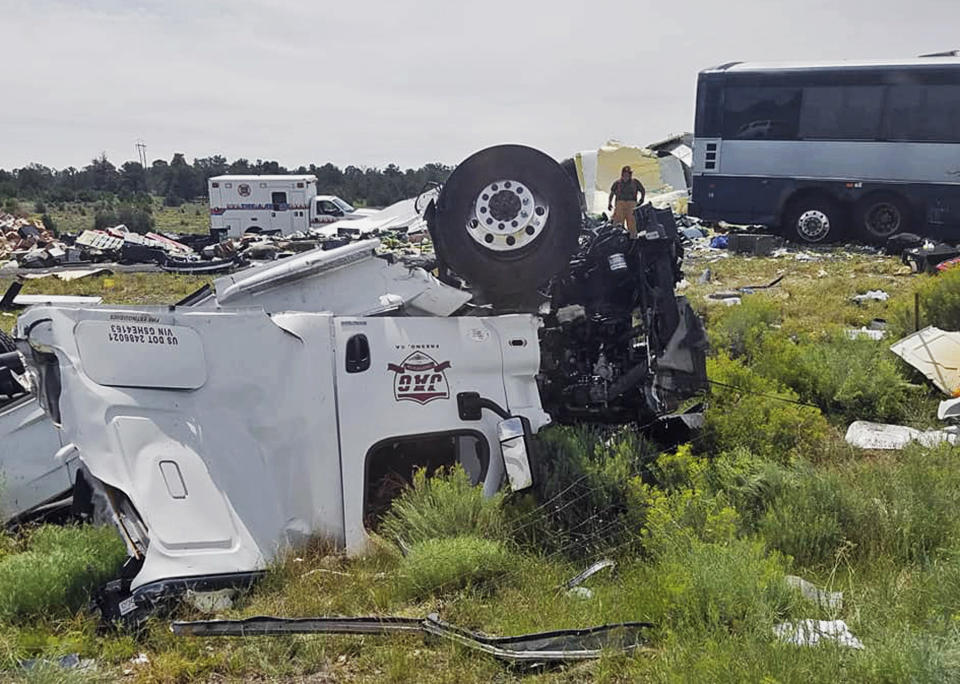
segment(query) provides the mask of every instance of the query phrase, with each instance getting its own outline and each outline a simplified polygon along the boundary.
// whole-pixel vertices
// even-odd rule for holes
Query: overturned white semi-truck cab
[[[173,308],[33,307],[19,318],[18,333],[39,372],[40,402],[60,426],[65,447],[59,458],[78,457],[91,484],[100,491],[134,558],[142,562],[129,587],[134,591],[153,582],[193,576],[210,580],[263,569],[281,547],[318,534],[355,553],[366,544],[365,517],[375,513],[385,475],[404,466],[440,466],[459,462],[491,493],[507,479],[500,440],[512,437],[510,416],[522,417],[533,433],[550,421],[540,404],[535,377],[539,363],[536,319],[524,314],[485,318],[345,317],[313,313],[266,314],[262,309],[203,311]],[[519,461],[514,476],[522,488],[527,466]],[[501,408],[502,415],[481,408],[484,399]]]
[[[462,162],[423,212],[436,248],[437,279],[421,267],[423,255],[377,254],[378,241],[365,241],[325,253],[319,250],[220,279],[175,306],[156,308],[72,305],[32,307],[17,320],[17,347],[27,360],[40,403],[60,430],[58,460],[78,464],[94,510],[110,515],[128,544],[130,557],[120,579],[107,585],[98,598],[105,618],[137,616],[171,594],[246,583],[264,569],[280,550],[319,534],[352,553],[364,549],[367,531],[416,468],[434,469],[459,462],[488,495],[508,484],[516,491],[533,485],[529,437],[551,421],[651,424],[705,387],[706,333],[686,300],[675,295],[683,253],[671,212],[638,208],[639,240],[616,226],[585,222],[574,182],[558,163],[534,149],[510,145],[485,149]]]

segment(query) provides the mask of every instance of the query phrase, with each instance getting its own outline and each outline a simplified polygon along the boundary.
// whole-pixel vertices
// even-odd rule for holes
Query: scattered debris
[[[889,298],[889,294],[882,290],[870,290],[864,293],[855,295],[851,299],[858,304],[862,304],[867,301],[887,301]]]
[[[942,443],[956,444],[960,438],[960,428],[950,427],[940,430],[921,431],[910,427],[862,421],[854,421],[848,428],[845,438],[846,442],[859,448],[875,450],[900,450],[915,441],[926,446],[933,446]]]
[[[576,587],[584,581],[602,570],[608,568],[614,568],[616,564],[615,561],[608,559],[603,559],[594,563],[582,572],[566,582],[565,586],[568,590]]]
[[[233,603],[233,599],[236,594],[236,590],[232,588],[225,588],[220,590],[208,591],[198,591],[191,589],[187,589],[184,595],[184,600],[202,613],[208,614],[212,614],[226,610],[232,607]]]
[[[955,397],[960,393],[960,332],[948,332],[932,326],[928,326],[898,341],[890,347],[891,351],[915,368],[932,381],[935,386],[948,396]]]
[[[68,282],[90,277],[112,275],[114,272],[107,268],[100,267],[96,268],[65,269],[49,273],[23,273],[20,277],[27,279],[39,279],[47,277],[53,277],[62,281]]]
[[[760,285],[743,286],[738,288],[738,292],[745,294],[751,294],[755,291],[769,289],[779,284],[786,275],[781,274],[769,283]]]
[[[25,307],[38,304],[63,305],[75,305],[79,304],[94,305],[102,302],[102,297],[97,296],[71,295],[50,295],[40,294],[28,295],[20,294],[23,284],[15,280],[10,285],[0,300],[0,309],[9,309],[17,307]]]
[[[590,588],[582,586],[576,586],[566,591],[566,595],[574,598],[585,599],[591,599],[593,596],[593,592]]]
[[[960,418],[960,397],[941,401],[938,406],[938,419],[943,421],[950,420],[954,420]]]
[[[335,617],[291,618],[260,616],[237,620],[183,621],[172,622],[171,629],[175,635],[204,636],[271,636],[293,634],[366,634],[422,633],[440,637],[509,662],[563,662],[595,659],[608,650],[635,651],[644,647],[647,640],[644,633],[654,625],[644,622],[631,622],[576,629],[561,630],[506,637],[494,637],[457,627],[440,619],[435,613],[424,618],[386,617],[343,618]]]
[[[790,622],[780,623],[774,627],[774,634],[781,640],[787,643],[804,646],[814,646],[823,641],[833,641],[840,645],[860,650],[864,648],[862,642],[850,632],[844,620],[836,620],[826,621],[810,619],[805,619],[794,623]]]
[[[845,333],[848,338],[852,340],[863,338],[868,338],[877,341],[884,339],[886,335],[886,330],[882,329],[878,329],[870,327],[862,326],[861,328],[855,329],[846,329]]]
[[[902,252],[901,259],[904,263],[910,266],[912,273],[938,273],[937,266],[942,263],[960,256],[960,251],[957,247],[945,244],[935,244],[927,240],[919,247],[906,249]]]
[[[785,580],[789,586],[797,588],[804,597],[816,603],[822,608],[833,610],[838,610],[842,609],[843,597],[843,592],[832,592],[820,589],[812,583],[798,576],[792,575],[786,575]]]
[[[782,239],[777,236],[768,233],[764,234],[740,233],[732,233],[727,236],[726,248],[734,252],[758,256],[770,256],[782,243]]]
[[[78,653],[72,653],[54,659],[48,658],[22,660],[18,662],[19,666],[23,669],[29,671],[45,666],[68,670],[92,671],[96,669],[96,660],[88,658],[86,659],[81,659]]]

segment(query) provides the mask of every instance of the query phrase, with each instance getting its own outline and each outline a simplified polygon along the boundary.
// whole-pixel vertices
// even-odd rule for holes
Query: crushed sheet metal
[[[237,620],[183,621],[172,622],[171,629],[174,634],[198,636],[252,636],[317,633],[338,634],[389,634],[399,632],[419,632],[443,638],[509,662],[561,662],[599,658],[603,648],[615,648],[626,651],[638,649],[645,645],[644,631],[653,627],[652,623],[638,622],[621,623],[578,629],[560,630],[507,637],[494,637],[460,628],[442,620],[434,613],[423,619],[398,617],[336,618],[332,617],[290,618],[260,616]]]
[[[956,444],[960,435],[960,431],[953,426],[940,430],[921,431],[904,426],[876,423],[865,421],[854,421],[848,428],[845,438],[847,443],[864,449],[879,450],[895,450],[904,449],[911,441],[916,441],[925,446],[933,446],[945,442]]]
[[[932,326],[929,326],[900,340],[890,347],[891,351],[929,378],[937,388],[949,396],[956,396],[960,390],[960,332],[948,332]]]
[[[52,276],[62,281],[68,282],[88,277],[103,275],[112,275],[113,272],[108,268],[99,267],[101,268],[77,269],[67,269],[55,272],[37,273],[27,273],[20,276],[26,279],[40,279]]]
[[[594,563],[585,570],[566,582],[565,589],[571,589],[577,586],[590,577],[600,571],[606,568],[612,568],[616,565],[615,561],[608,559],[603,559]]]

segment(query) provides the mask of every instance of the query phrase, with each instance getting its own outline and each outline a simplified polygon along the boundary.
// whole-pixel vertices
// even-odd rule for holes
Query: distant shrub
[[[113,527],[44,526],[31,533],[26,543],[27,550],[7,555],[0,560],[0,618],[6,619],[68,614],[85,604],[92,588],[115,575],[126,556],[124,546]]]
[[[783,335],[769,335],[755,345],[750,363],[753,370],[793,390],[802,401],[817,405],[824,413],[845,423],[858,419],[891,422],[903,421],[907,415],[911,398],[910,387],[899,371],[896,357],[889,351],[888,344],[865,338],[850,339],[839,330],[816,339],[803,338],[795,342]]]
[[[537,435],[537,458],[535,462],[534,493],[513,502],[507,507],[510,536],[536,551],[576,558],[592,556],[614,547],[620,548],[631,539],[639,540],[639,532],[643,519],[643,508],[635,484],[645,464],[655,457],[658,450],[631,430],[601,430],[583,427],[553,426]]]
[[[935,276],[919,276],[913,290],[919,296],[920,312],[920,327],[933,326],[952,331],[960,330],[960,268],[953,267]],[[890,307],[889,322],[890,331],[894,340],[913,332],[915,328],[914,297],[912,293],[893,302]]]
[[[180,207],[184,203],[184,199],[178,195],[174,194],[170,194],[165,196],[163,202],[164,206],[173,208]]]
[[[45,204],[42,200],[37,200],[34,205],[34,209],[35,213],[45,214],[47,212],[47,208]]]
[[[743,448],[762,458],[785,463],[815,448],[827,433],[829,427],[818,408],[795,404],[800,399],[795,392],[721,352],[716,358],[708,359],[707,369],[709,378],[716,383],[711,390],[711,401],[706,414],[704,441],[707,451],[720,452]]]
[[[710,466],[707,460],[694,456],[690,445],[683,445],[673,453],[663,453],[649,469],[657,485],[639,483],[641,499],[645,507],[645,521],[642,533],[644,550],[660,557],[677,547],[691,547],[697,542],[727,542],[735,539],[739,526],[739,514],[728,502],[723,491],[711,491],[707,475]]]
[[[411,548],[401,563],[398,576],[401,592],[409,597],[423,597],[457,590],[468,586],[481,588],[492,581],[503,577],[515,569],[518,558],[507,550],[503,543],[470,535],[464,535],[416,542]]]
[[[668,604],[667,613],[669,623],[682,630],[693,630],[703,635],[720,630],[736,633],[751,633],[770,634],[774,624],[784,619],[798,602],[797,596],[784,581],[785,564],[778,554],[766,554],[762,543],[748,540],[735,540],[724,543],[696,542],[686,547],[677,546],[670,548],[660,560],[657,568],[656,579]]]
[[[849,545],[851,555],[867,559],[889,556],[900,562],[926,561],[954,542],[960,532],[960,520],[956,515],[960,502],[960,450],[949,445],[932,448],[913,445],[903,451],[897,460],[859,461],[838,469],[799,467],[770,505],[759,527],[770,546],[794,557],[803,564],[830,564],[841,547]]]
[[[101,208],[95,213],[94,226],[97,230],[107,228],[122,224],[135,233],[147,233],[153,229],[155,222],[149,206],[124,204],[115,209],[109,208]]]
[[[415,473],[412,486],[406,490],[394,501],[378,527],[378,532],[387,539],[409,545],[437,538],[454,537],[467,534],[488,538],[497,538],[502,532],[504,523],[502,508],[503,495],[498,493],[492,497],[484,497],[481,487],[472,485],[463,467],[457,466],[446,472],[429,477],[423,468]]]
[[[776,302],[762,295],[752,295],[743,297],[741,305],[721,308],[710,321],[709,330],[710,345],[712,349],[726,352],[729,357],[736,358],[742,355],[776,324],[780,322],[780,310]]]
[[[56,223],[49,214],[44,213],[41,218],[42,223],[45,228],[50,231],[54,234],[57,234],[57,225]]]

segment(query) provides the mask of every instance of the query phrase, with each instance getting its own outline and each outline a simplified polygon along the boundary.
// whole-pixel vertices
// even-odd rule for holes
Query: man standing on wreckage
[[[637,206],[643,204],[645,196],[645,189],[641,182],[632,177],[632,170],[630,166],[624,166],[621,171],[621,177],[612,184],[608,202],[608,211],[613,211],[612,222],[621,225],[625,224],[632,238],[637,236],[637,226],[634,211]],[[614,200],[616,200],[616,205],[614,210]]]

